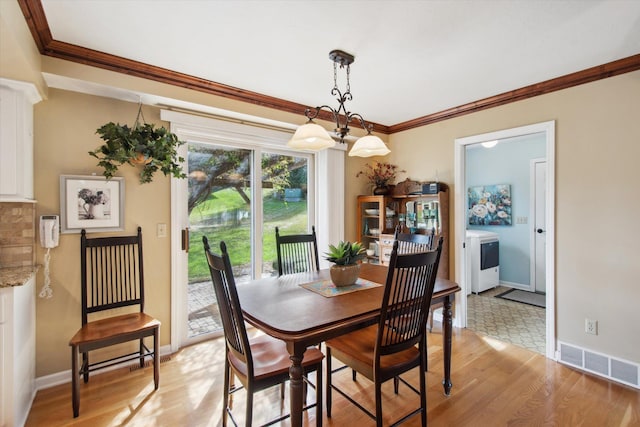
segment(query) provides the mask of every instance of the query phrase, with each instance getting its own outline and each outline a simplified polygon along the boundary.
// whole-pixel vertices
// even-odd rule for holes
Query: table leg
[[[452,339],[452,303],[449,295],[444,298],[443,315],[443,339],[444,361],[444,378],[442,383],[444,387],[444,393],[448,396],[452,387],[450,375],[451,373],[451,361]]]
[[[288,343],[287,348],[290,354],[291,365],[289,370],[290,378],[290,418],[292,427],[302,427],[303,391],[303,373],[302,362],[305,349],[306,351],[306,346],[300,346]]]

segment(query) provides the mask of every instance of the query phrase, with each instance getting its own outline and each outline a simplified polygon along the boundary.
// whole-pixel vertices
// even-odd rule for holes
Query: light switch
[[[516,217],[516,224],[527,224],[528,222],[528,217],[524,216],[519,216],[521,217]]]
[[[162,238],[167,236],[167,225],[164,223],[158,223],[157,226],[157,237]]]

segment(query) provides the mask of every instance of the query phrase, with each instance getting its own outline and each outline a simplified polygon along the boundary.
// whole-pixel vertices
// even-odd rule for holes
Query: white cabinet
[[[467,270],[469,274],[467,283],[471,284],[469,291],[477,293],[499,286],[499,274],[500,270],[499,261],[499,235],[496,233],[477,230],[467,230],[466,234],[469,253],[467,260]]]
[[[0,78],[0,201],[8,201],[33,199],[33,105],[42,99],[33,84]]]
[[[0,355],[0,427],[24,425],[34,397],[35,387],[35,274],[23,286],[0,287],[0,346],[1,350]]]

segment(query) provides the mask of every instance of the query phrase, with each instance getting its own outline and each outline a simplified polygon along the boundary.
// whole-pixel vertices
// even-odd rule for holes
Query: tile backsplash
[[[0,202],[0,267],[31,266],[35,264],[35,240],[36,236],[35,227],[35,203],[11,202]]]

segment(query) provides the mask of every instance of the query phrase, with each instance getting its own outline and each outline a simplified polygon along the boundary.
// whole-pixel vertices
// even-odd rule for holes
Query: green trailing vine
[[[177,148],[186,142],[178,140],[176,135],[170,132],[164,127],[155,128],[153,124],[144,123],[140,124],[138,120],[141,115],[141,107],[138,113],[138,117],[133,127],[110,122],[98,128],[96,132],[105,143],[93,151],[89,151],[90,155],[98,159],[98,166],[104,169],[103,175],[108,179],[112,178],[120,166],[124,164],[141,167],[140,178],[140,183],[146,183],[151,182],[154,174],[159,170],[166,176],[170,175],[176,178],[187,178],[180,164],[184,159],[178,155]]]

